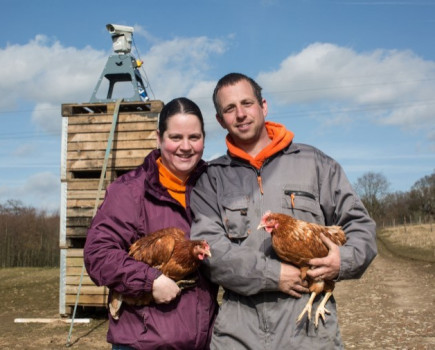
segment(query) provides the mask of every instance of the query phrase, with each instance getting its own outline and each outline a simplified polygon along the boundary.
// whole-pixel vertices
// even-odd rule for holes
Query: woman
[[[157,136],[159,149],[153,151],[146,157],[142,166],[118,178],[107,189],[105,198],[92,222],[88,232],[84,252],[85,264],[89,275],[97,285],[104,285],[122,294],[137,298],[147,292],[152,294],[155,302],[148,306],[131,306],[124,303],[118,320],[114,320],[109,313],[108,342],[113,344],[112,349],[208,349],[211,333],[211,329],[216,311],[216,289],[200,276],[195,287],[181,291],[175,282],[165,276],[158,270],[142,262],[135,261],[128,254],[129,246],[140,237],[163,228],[175,226],[190,235],[191,214],[190,205],[190,194],[193,184],[205,168],[205,162],[201,160],[203,152],[205,135],[203,118],[200,110],[196,104],[187,98],[177,98],[165,105],[160,114]]]

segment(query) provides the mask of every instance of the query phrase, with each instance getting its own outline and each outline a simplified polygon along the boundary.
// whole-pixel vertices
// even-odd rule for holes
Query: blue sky
[[[415,1],[349,1],[223,0],[100,1],[28,0],[0,0],[2,10],[0,14],[0,195],[0,204],[12,198],[41,209],[57,210],[60,202],[60,176],[61,104],[89,102],[93,90],[108,58],[112,53],[112,41],[105,27],[109,23],[133,26],[135,48],[133,54],[144,61],[144,68],[150,83],[150,96],[166,102],[175,97],[188,96],[199,104],[205,116],[207,136],[205,158],[210,159],[225,152],[224,133],[215,120],[211,97],[216,80],[230,72],[242,72],[256,79],[261,85],[269,107],[268,119],[284,124],[295,133],[295,142],[307,143],[317,147],[340,162],[352,183],[368,171],[382,173],[390,183],[390,191],[408,191],[415,182],[435,170],[435,48],[433,40],[435,33],[435,0]]]

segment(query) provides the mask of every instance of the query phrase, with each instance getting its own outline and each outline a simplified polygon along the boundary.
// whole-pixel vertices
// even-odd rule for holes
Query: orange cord
[[[260,190],[260,191],[263,196],[264,192],[263,191],[262,180],[261,176],[257,176],[257,180]]]

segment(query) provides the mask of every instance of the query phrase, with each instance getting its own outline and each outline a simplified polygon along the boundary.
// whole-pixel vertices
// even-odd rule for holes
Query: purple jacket
[[[190,237],[190,225],[192,220],[190,206],[190,194],[193,184],[206,166],[202,160],[195,172],[191,175],[187,185],[186,209],[169,195],[166,189],[160,184],[156,160],[160,155],[160,150],[154,150],[145,159],[143,165],[121,176],[108,186],[105,198],[93,219],[87,235],[84,251],[84,259],[87,272],[96,285],[104,285],[123,294],[131,296],[140,296],[145,292],[151,292],[154,279],[161,275],[160,271],[130,257],[127,252],[131,244],[139,238],[156,230],[172,226],[180,227]],[[200,275],[196,287],[184,290],[178,298],[168,304],[152,304],[148,306],[131,306],[123,304],[119,320],[113,320],[109,313],[109,328],[106,340],[113,344],[123,344],[139,349],[208,349],[211,335],[211,330],[217,309],[216,298],[216,288]]]

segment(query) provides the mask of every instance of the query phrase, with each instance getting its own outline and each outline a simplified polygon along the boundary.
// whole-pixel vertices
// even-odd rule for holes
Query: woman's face
[[[161,157],[163,165],[179,178],[184,181],[187,179],[198,163],[202,156],[204,147],[204,136],[202,132],[200,121],[196,115],[179,113],[170,117],[167,121],[167,129],[161,136],[157,129],[158,138],[158,142],[161,152]]]

